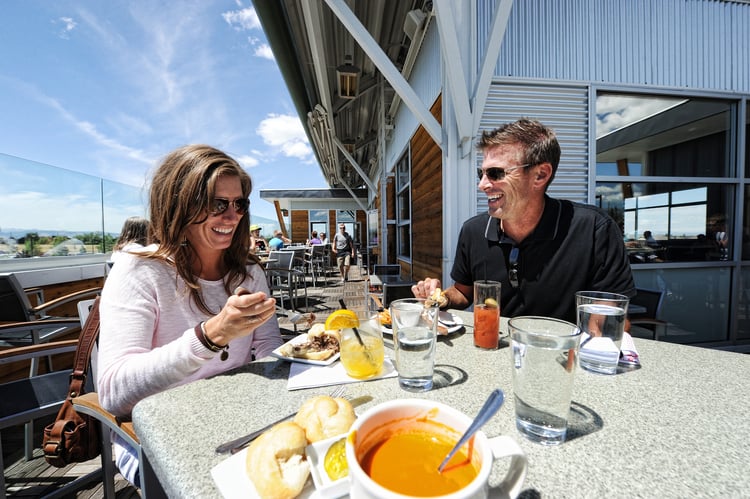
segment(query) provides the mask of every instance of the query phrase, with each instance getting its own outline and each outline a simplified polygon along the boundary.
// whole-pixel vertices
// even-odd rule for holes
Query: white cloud
[[[235,157],[235,159],[245,168],[251,168],[256,166],[259,164],[259,160],[253,156],[245,155]]]
[[[261,27],[255,8],[249,7],[239,10],[222,13],[222,16],[226,22],[236,30],[240,31],[245,30],[260,29]]]
[[[294,157],[306,161],[311,160],[312,150],[310,146],[302,124],[297,116],[287,115],[270,114],[267,118],[262,121],[256,131],[266,144],[288,157]]]
[[[62,23],[63,27],[59,34],[60,38],[68,39],[70,34],[77,26],[77,24],[73,18],[69,17],[61,17],[56,21],[52,21],[55,23]]]
[[[267,59],[272,61],[276,61],[274,55],[269,45],[264,43],[259,46],[255,48],[255,55],[259,57]]]

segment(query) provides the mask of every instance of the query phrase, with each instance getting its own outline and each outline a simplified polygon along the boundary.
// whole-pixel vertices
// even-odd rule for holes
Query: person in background
[[[277,251],[281,249],[287,244],[291,243],[291,240],[283,235],[281,230],[274,231],[274,236],[268,243],[270,250],[275,250]]]
[[[353,256],[354,250],[354,244],[350,235],[346,232],[344,224],[339,224],[339,232],[334,236],[332,246],[333,253],[336,254],[337,262],[341,275],[341,283],[348,281],[348,274]]]
[[[250,233],[251,237],[250,248],[251,252],[255,253],[267,251],[267,245],[265,239],[260,235],[261,229],[260,225],[255,224],[250,226]]]
[[[266,277],[257,257],[249,252],[249,197],[252,186],[250,177],[235,160],[215,148],[205,145],[187,145],[168,154],[154,174],[150,192],[151,245],[136,253],[124,253],[107,278],[101,294],[97,389],[102,406],[117,417],[127,417],[139,400],[173,387],[221,373],[267,355],[283,343],[275,313],[275,300],[270,297]],[[123,476],[139,487],[137,452],[114,435],[115,461]],[[224,424],[220,420],[205,424]]]
[[[633,277],[617,223],[603,211],[593,206],[549,197],[546,192],[556,173],[561,155],[560,147],[554,131],[536,120],[522,119],[482,134],[477,146],[484,154],[482,166],[477,171],[479,187],[487,196],[488,211],[466,221],[461,228],[451,274],[454,284],[445,291],[448,307],[464,309],[473,303],[473,282],[485,279],[501,281],[501,312],[503,316],[534,315],[554,317],[576,323],[575,291],[596,290],[619,293],[632,297],[636,294]],[[425,278],[411,288],[415,296],[426,298],[442,285],[439,279]]]
[[[312,231],[311,236],[307,243],[311,246],[313,245],[322,244],[322,242],[318,235],[317,231]]]
[[[113,248],[111,257],[109,261],[114,264],[120,257],[123,252],[128,252],[139,249],[146,245],[148,241],[149,226],[149,222],[146,218],[135,216],[125,220],[119,237]]]
[[[327,239],[326,233],[322,232],[319,235],[321,243],[322,244],[328,244],[328,237]]]

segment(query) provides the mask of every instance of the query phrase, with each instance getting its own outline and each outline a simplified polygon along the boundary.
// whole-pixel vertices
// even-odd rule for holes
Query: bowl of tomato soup
[[[490,439],[481,431],[459,450],[441,473],[436,469],[471,423],[471,418],[450,406],[434,401],[418,399],[400,399],[380,404],[368,410],[357,419],[346,437],[346,453],[351,484],[351,497],[396,499],[422,497],[460,499],[487,497],[489,490],[488,483],[494,460],[501,458],[510,458],[510,465],[503,481],[498,487],[505,496],[516,497],[520,491],[527,469],[526,457],[516,442],[506,435]]]

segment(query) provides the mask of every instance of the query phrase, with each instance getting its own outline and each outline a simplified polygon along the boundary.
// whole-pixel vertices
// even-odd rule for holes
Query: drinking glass
[[[486,349],[497,349],[499,344],[500,315],[501,283],[496,281],[484,280],[474,282],[474,342],[475,346]]]
[[[579,360],[581,367],[590,371],[602,374],[615,374],[617,370],[629,298],[624,295],[614,293],[595,291],[580,291],[576,293],[577,316],[578,326],[583,332],[581,343]]]
[[[439,308],[437,303],[419,298],[409,298],[393,301],[390,305],[396,362],[400,387],[404,390],[418,392],[431,390],[433,383],[433,378]]]
[[[572,394],[573,381],[581,332],[574,324],[558,319],[534,316],[521,316],[508,320],[513,358],[512,375],[517,430],[525,437],[535,442],[545,445],[558,445],[565,441]]]
[[[384,360],[384,346],[380,320],[377,311],[366,309],[355,309],[354,311],[359,321],[359,328],[345,328],[341,330],[340,359],[343,366],[349,376],[359,379],[367,379],[378,375],[382,371]]]

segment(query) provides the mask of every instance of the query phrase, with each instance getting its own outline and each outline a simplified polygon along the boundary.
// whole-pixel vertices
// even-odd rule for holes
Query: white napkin
[[[299,363],[292,363],[287,386],[287,390],[293,390],[316,387],[327,386],[388,378],[397,376],[397,372],[390,359],[387,356],[384,360],[383,368],[380,375],[364,380],[349,377],[340,361],[327,366],[318,366]]]
[[[579,355],[582,360],[593,362],[624,362],[630,364],[640,364],[639,357],[632,338],[628,332],[624,332],[621,344],[621,351],[619,351],[610,339],[601,337],[591,337],[587,334],[583,333]]]

